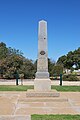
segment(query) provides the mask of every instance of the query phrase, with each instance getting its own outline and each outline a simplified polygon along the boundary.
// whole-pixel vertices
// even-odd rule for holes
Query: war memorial
[[[51,90],[51,81],[49,77],[48,66],[48,54],[47,39],[47,22],[43,20],[41,20],[40,22],[39,20],[38,33],[38,54],[37,67],[37,71],[35,75],[34,86],[34,90],[28,90],[26,95],[29,97],[29,96],[33,97],[31,96],[35,97],[33,96],[40,97],[58,97],[59,95],[59,93],[55,90]]]
[[[35,75],[34,84],[34,89],[27,89],[29,90],[22,92],[24,91],[19,92],[15,91],[0,91],[0,120],[31,120],[31,115],[36,114],[43,114],[47,115],[51,114],[55,115],[56,114],[64,114],[69,115],[67,114],[74,115],[80,115],[80,92],[77,92],[75,95],[75,92],[57,92],[54,88],[52,91],[51,86],[51,81],[49,77],[48,66],[48,51],[47,29],[47,22],[43,20],[41,20],[40,22],[39,20],[38,31],[38,50],[37,67],[37,71]]]

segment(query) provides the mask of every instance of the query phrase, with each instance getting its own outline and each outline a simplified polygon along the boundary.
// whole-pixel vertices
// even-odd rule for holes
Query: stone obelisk
[[[37,91],[50,91],[51,89],[51,85],[49,77],[48,66],[48,55],[47,40],[47,22],[43,20],[41,20],[40,22],[39,20],[38,33],[38,55],[37,66],[37,70],[34,82],[34,90]]]
[[[55,90],[51,90],[51,80],[49,79],[48,64],[48,55],[47,40],[47,22],[43,20],[41,20],[40,22],[39,20],[38,33],[38,54],[37,67],[37,71],[35,75],[34,86],[34,90],[28,90],[26,94],[27,97],[58,97],[59,95],[59,93]]]

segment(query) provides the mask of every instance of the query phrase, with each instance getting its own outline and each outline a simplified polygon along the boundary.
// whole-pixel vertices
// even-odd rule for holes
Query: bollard
[[[60,74],[60,86],[62,86],[62,74]]]
[[[16,85],[18,85],[18,81],[19,75],[17,71],[16,72]]]
[[[14,74],[16,81],[16,85],[18,85],[18,81],[19,75],[16,69],[14,73]]]
[[[18,78],[16,76],[16,85],[18,85]]]

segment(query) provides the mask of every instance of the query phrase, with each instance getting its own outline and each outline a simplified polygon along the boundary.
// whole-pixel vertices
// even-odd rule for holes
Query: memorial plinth
[[[34,81],[34,90],[37,91],[43,91],[47,92],[51,90],[51,83],[50,79],[37,79],[37,77]]]

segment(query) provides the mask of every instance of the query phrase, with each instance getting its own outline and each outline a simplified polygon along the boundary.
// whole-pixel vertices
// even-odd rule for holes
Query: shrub
[[[77,76],[69,74],[70,75],[63,75],[63,81],[79,81],[79,78]]]

